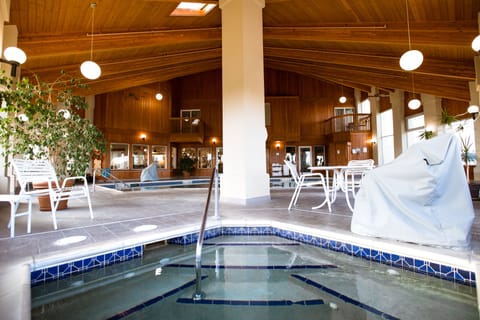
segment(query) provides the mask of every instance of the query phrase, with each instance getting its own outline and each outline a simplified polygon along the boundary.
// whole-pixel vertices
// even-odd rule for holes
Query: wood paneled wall
[[[211,146],[211,138],[217,138],[217,146],[222,146],[222,91],[221,70],[213,70],[152,85],[133,88],[96,96],[95,123],[104,133],[109,143],[143,143],[151,145],[157,144],[170,146],[169,137],[170,128],[169,121],[170,117],[179,117],[181,109],[200,109],[202,119],[205,124],[205,143],[174,144],[179,152],[183,146],[203,147],[201,146]],[[319,80],[292,73],[265,69],[265,88],[266,102],[270,102],[271,112],[271,123],[268,128],[269,134],[267,145],[267,158],[283,160],[285,153],[285,145],[305,146],[328,145],[330,141],[323,131],[322,122],[334,116],[334,107],[356,106],[353,90]],[[342,104],[337,100],[342,93],[348,98],[347,103]],[[157,101],[154,96],[160,90],[164,97],[162,101]],[[124,173],[124,176],[133,177],[139,176],[140,170],[133,174]],[[107,152],[103,166],[108,166],[110,160]],[[276,142],[281,144],[278,157],[275,146]],[[143,133],[148,136],[144,143],[139,136]],[[198,170],[197,175],[205,174]]]

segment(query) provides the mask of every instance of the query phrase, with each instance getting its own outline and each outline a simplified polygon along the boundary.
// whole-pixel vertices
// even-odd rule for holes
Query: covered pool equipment
[[[469,249],[470,245],[470,231],[474,217],[473,206],[461,159],[459,141],[455,136],[446,134],[415,144],[390,163],[374,169],[366,174],[362,186],[358,192],[351,224],[351,231],[357,234],[392,239],[421,244]]]
[[[147,247],[142,258],[76,275],[60,280],[32,287],[32,319],[66,318],[71,319],[193,319],[411,319],[478,319],[475,288],[378,263],[275,236],[260,236],[222,236],[205,240],[203,257],[202,286],[205,295],[203,299],[196,301],[191,298],[195,285],[194,265],[195,261],[195,245],[166,245]]]

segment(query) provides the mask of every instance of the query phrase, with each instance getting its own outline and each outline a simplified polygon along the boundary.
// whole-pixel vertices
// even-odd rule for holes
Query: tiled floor
[[[10,319],[29,318],[29,279],[26,275],[31,265],[39,266],[142,243],[152,242],[198,230],[208,191],[204,188],[184,189],[162,189],[157,191],[139,192],[120,192],[97,188],[92,197],[95,219],[90,220],[86,204],[79,200],[70,201],[68,209],[58,214],[58,230],[54,231],[49,212],[40,212],[35,202],[32,222],[32,234],[26,234],[26,217],[18,218],[16,225],[16,237],[10,240],[7,226],[9,217],[9,206],[4,205],[0,206],[0,267],[3,272],[0,275],[0,313]],[[312,211],[311,207],[319,203],[318,193],[309,191],[302,192],[297,207],[291,211],[286,210],[293,189],[271,189],[271,201],[260,202],[249,206],[220,203],[219,210],[220,220],[213,217],[214,199],[210,204],[209,224],[254,225],[269,225],[273,223],[318,233],[325,237],[332,237],[347,241],[368,242],[417,254],[433,253],[453,261],[457,258],[463,261],[480,261],[480,228],[478,216],[480,212],[480,203],[474,202],[476,217],[472,230],[472,250],[467,252],[388,241],[357,236],[350,232],[351,214],[341,194],[334,205],[332,214],[325,208]],[[79,243],[66,246],[54,245],[55,241],[64,237],[86,235],[86,240]],[[145,224],[152,224],[158,226],[153,231],[135,232],[132,228]]]

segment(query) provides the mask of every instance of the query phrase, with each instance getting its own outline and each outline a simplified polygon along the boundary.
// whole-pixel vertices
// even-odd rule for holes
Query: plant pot
[[[38,196],[39,210],[42,211],[50,211],[52,210],[50,200],[50,196],[48,195],[41,195],[43,196]],[[44,181],[46,182],[39,182],[33,183],[33,188],[37,190],[44,189],[48,189],[48,182]],[[57,210],[63,210],[67,208],[68,208],[68,200],[61,200],[58,206]],[[69,180],[67,183],[68,188],[69,187],[73,186],[73,180]],[[62,183],[60,180],[59,184],[61,185]]]

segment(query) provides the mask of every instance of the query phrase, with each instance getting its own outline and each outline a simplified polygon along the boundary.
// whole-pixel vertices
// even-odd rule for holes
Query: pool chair
[[[298,173],[295,164],[287,160],[283,160],[289,169],[290,173],[295,181],[296,186],[287,210],[291,210],[291,207],[296,205],[298,198],[302,188],[307,187],[321,187],[325,195],[325,199],[322,204],[321,204],[315,208],[319,208],[326,204],[327,204],[329,212],[331,212],[331,204],[329,195],[326,187],[325,180],[323,174],[319,173],[302,173],[300,176]]]
[[[353,199],[357,198],[356,197],[356,193],[360,187],[363,182],[364,177],[366,173],[374,168],[374,159],[369,159],[365,160],[350,160],[347,165],[347,168],[343,170],[343,180],[341,184],[342,191],[344,191],[348,207],[353,213],[353,207],[350,201],[350,194]]]
[[[14,173],[20,186],[20,196],[49,196],[54,229],[57,229],[56,213],[61,202],[70,199],[76,199],[83,198],[87,201],[91,220],[93,218],[93,214],[90,196],[87,181],[84,176],[78,176],[65,178],[60,186],[55,170],[49,160],[35,160],[13,159],[13,163]],[[47,185],[46,189],[32,189],[31,185],[35,183],[43,183]],[[74,184],[77,181],[81,181],[81,183]]]

